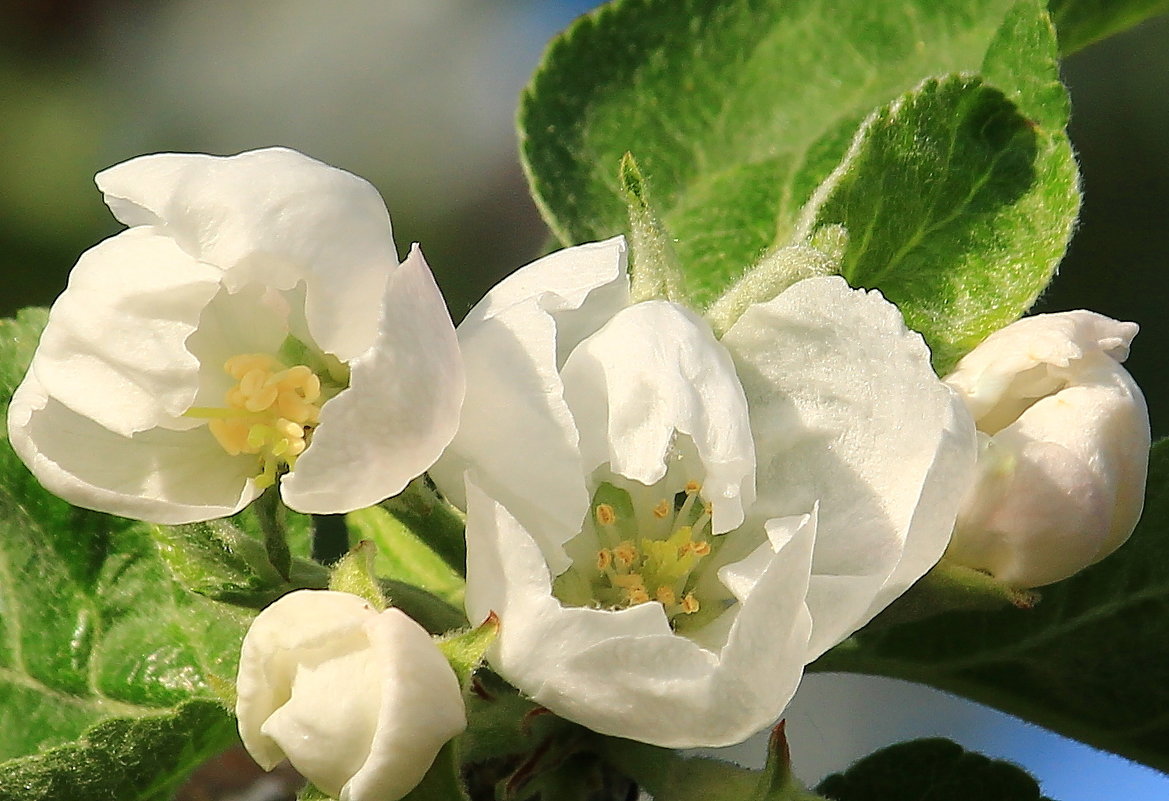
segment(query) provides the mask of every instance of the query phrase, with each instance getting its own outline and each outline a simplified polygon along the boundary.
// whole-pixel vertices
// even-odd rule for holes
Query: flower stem
[[[270,562],[284,580],[289,582],[292,559],[287,540],[283,506],[276,485],[265,490],[255,502],[255,509],[264,537],[265,548]]]

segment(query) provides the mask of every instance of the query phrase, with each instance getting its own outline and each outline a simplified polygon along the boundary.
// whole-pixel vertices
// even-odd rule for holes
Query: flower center
[[[287,366],[269,354],[240,354],[227,360],[223,369],[237,382],[225,395],[226,408],[194,407],[186,412],[188,416],[208,419],[208,428],[222,448],[230,455],[253,454],[259,457],[258,472],[254,478],[258,487],[265,488],[274,485],[280,472],[292,469],[298,456],[306,449],[319,417],[323,398],[321,379],[309,366],[302,364]]]
[[[696,589],[698,565],[713,551],[710,527],[711,506],[699,498],[700,484],[691,481],[673,498],[661,498],[640,519],[629,492],[604,482],[594,493],[590,517],[581,538],[595,533],[595,541],[600,547],[589,553],[594,557],[590,565],[584,558],[575,559],[572,567],[556,579],[555,592],[563,600],[569,603],[619,609],[653,601],[660,603],[672,625],[698,612],[701,606]]]

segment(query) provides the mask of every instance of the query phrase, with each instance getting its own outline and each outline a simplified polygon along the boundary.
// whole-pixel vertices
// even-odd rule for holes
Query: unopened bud
[[[425,630],[399,610],[391,608],[379,613],[364,599],[342,592],[303,590],[286,595],[260,613],[244,638],[237,681],[239,731],[245,747],[261,766],[269,770],[285,758],[318,789],[346,801],[392,801],[406,795],[424,776],[442,746],[466,727],[465,709],[458,680],[447,660]]]
[[[1150,438],[1148,415],[1142,392],[1122,366],[1138,327],[1133,323],[1119,322],[1087,310],[1027,317],[993,334],[964,358],[945,380],[961,395],[975,420],[981,445],[976,481],[964,500],[946,557],[955,563],[982,570],[1017,588],[1041,586],[1070,576],[1108,555],[1128,539],[1142,511]]]

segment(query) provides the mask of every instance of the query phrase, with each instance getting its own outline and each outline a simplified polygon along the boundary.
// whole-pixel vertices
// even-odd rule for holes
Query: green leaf
[[[427,477],[423,476],[412,481],[401,494],[385,501],[381,505],[398,523],[401,530],[411,533],[446,563],[461,579],[466,573],[465,515],[439,495]]]
[[[792,777],[789,751],[782,721],[770,734],[767,763],[762,771],[752,770],[718,759],[685,755],[680,752],[636,742],[614,738],[599,738],[598,753],[633,779],[657,801],[826,801],[807,791]]]
[[[382,508],[374,507],[349,513],[346,520],[355,539],[372,541],[377,547],[375,570],[380,577],[416,585],[457,607],[462,608],[465,582],[408,524],[420,519],[402,512],[394,514]]]
[[[814,663],[812,670],[865,672],[922,682],[990,705],[1068,736],[1164,770],[1169,770],[1169,683],[1165,680],[1169,658],[1169,441],[1160,441],[1152,450],[1145,514],[1130,540],[1113,555],[1070,579],[1042,589],[1042,600],[1032,609],[952,612],[926,620],[874,631],[864,630]]]
[[[979,72],[992,46],[1001,50],[1011,30],[1033,31],[1047,24],[1039,0],[1021,0],[1012,24],[1004,28],[1013,0],[882,0],[842,5],[825,0],[619,0],[581,19],[551,44],[520,105],[521,152],[534,196],[552,230],[564,244],[599,239],[626,231],[626,215],[617,168],[624,153],[632,153],[653,189],[655,204],[687,276],[687,293],[707,304],[763,254],[790,241],[800,210],[846,154],[858,125],[875,109],[889,104],[931,76]],[[1048,228],[1054,240],[1069,232],[1076,203],[1066,199],[1075,179],[1061,124],[1049,130],[1036,133],[1035,187],[1017,201],[1035,205],[1045,192],[1062,217]],[[1024,118],[1050,122],[1067,106],[1061,96],[1054,110],[1025,88],[1051,80],[1051,52],[1012,40],[1025,54],[1018,59],[995,58],[995,86],[1020,103]],[[1035,297],[1053,266],[1051,247],[1035,253],[1017,245],[1008,256],[1030,274],[1023,296]],[[1045,161],[1048,145],[1064,155]],[[1020,25],[1019,15],[1031,15],[1031,26]]]
[[[1022,769],[1012,764],[967,751],[954,742],[943,739],[921,739],[885,748],[861,760],[844,772],[826,777],[816,789],[833,801],[992,801],[1051,801],[1041,796],[1038,784]]]
[[[261,609],[291,590],[302,588],[324,588],[328,582],[328,570],[321,565],[299,558],[291,560],[290,577],[286,582],[271,563],[267,549],[259,535],[246,530],[259,524],[249,522],[250,513],[234,517],[179,526],[154,526],[152,532],[162,558],[177,581],[191,591],[215,600],[252,609]]]
[[[826,226],[841,225],[850,233],[841,272],[853,287],[878,288],[901,309],[909,327],[922,333],[932,350],[935,367],[942,373],[986,336],[1021,316],[1046,286],[1066,248],[1078,204],[1076,167],[1061,124],[1053,134],[1022,115],[1001,91],[968,74],[930,80],[870,116],[862,126],[847,156],[809,203],[796,235],[801,239]],[[1016,98],[1044,95],[1049,85],[1038,80],[1015,92]],[[1060,89],[1044,112],[1058,122],[1064,90]],[[1005,71],[1007,63],[994,59]]]
[[[97,724],[83,733],[79,739],[35,755],[11,760],[0,765],[0,801],[68,800],[101,801],[168,801],[188,773],[221,750],[235,735],[235,720],[217,704],[207,701],[189,701],[168,712],[132,718],[113,718]]]
[[[0,728],[0,761],[0,789],[0,797],[33,801],[52,798],[161,798],[197,760],[229,745],[234,735],[227,714],[216,710],[214,683],[234,678],[239,645],[250,616],[191,594],[175,583],[153,542],[150,525],[77,509],[43,491],[3,438],[0,442],[0,705],[9,724]],[[46,317],[40,309],[0,323],[0,403],[6,416],[7,400],[26,369]],[[56,794],[61,787],[82,787],[77,793]],[[176,734],[197,721],[202,730]],[[200,697],[209,701],[193,705],[185,702]]]
[[[1169,12],[1169,0],[1050,0],[1049,7],[1056,24],[1062,51],[1066,54],[1080,49],[1094,42],[1127,29],[1151,17]]]

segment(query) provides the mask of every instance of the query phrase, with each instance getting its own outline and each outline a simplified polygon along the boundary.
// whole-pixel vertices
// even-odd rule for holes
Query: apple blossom
[[[1064,579],[1107,556],[1127,540],[1142,512],[1151,431],[1143,395],[1122,365],[1138,326],[1082,310],[1026,318],[994,333],[960,361],[946,381],[960,392],[976,422],[981,442],[977,478],[962,506],[947,558],[962,565],[987,571],[1004,582],[1025,589]]]
[[[539,703],[596,731],[670,747],[717,746],[740,741],[777,718],[791,697],[807,663],[860,627],[924,573],[942,555],[976,454],[973,425],[955,395],[932,373],[927,347],[879,293],[853,290],[839,277],[814,277],[797,283],[770,301],[749,306],[719,341],[704,318],[663,299],[631,303],[623,238],[565,249],[521,269],[489,292],[458,328],[467,372],[467,402],[458,434],[430,473],[443,491],[467,509],[467,611],[474,623],[495,610],[502,628],[487,657],[500,673]]]
[[[243,641],[238,674],[236,711],[240,735],[247,750],[265,770],[270,770],[285,758],[316,787],[343,801],[393,801],[406,795],[423,778],[441,747],[466,727],[465,709],[457,677],[428,632],[398,609],[390,608],[378,613],[361,597],[334,591],[300,590],[281,598],[257,615]]]
[[[267,149],[224,158],[198,154],[163,154],[139,157],[99,173],[95,181],[126,230],[83,253],[54,306],[28,374],[12,400],[8,421],[13,447],[46,487],[76,505],[156,522],[179,524],[238,512],[278,478],[285,503],[299,511],[321,513],[353,510],[395,494],[433,462],[455,431],[463,390],[462,368],[446,308],[417,245],[399,267],[386,208],[372,185],[348,173],[286,149]]]

